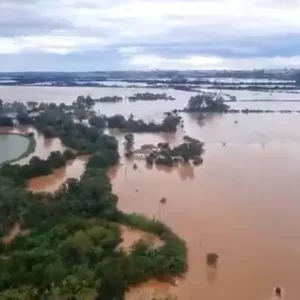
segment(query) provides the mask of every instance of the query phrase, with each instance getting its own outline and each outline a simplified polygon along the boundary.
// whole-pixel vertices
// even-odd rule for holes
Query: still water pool
[[[29,140],[25,137],[19,135],[11,134],[0,134],[0,164],[6,161],[18,158],[19,157],[26,151],[29,145]]]

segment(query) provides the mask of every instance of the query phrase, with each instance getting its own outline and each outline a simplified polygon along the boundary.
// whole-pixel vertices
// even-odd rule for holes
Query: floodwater
[[[146,242],[150,243],[155,247],[159,247],[163,245],[163,241],[161,240],[156,236],[152,234],[139,230],[130,228],[125,226],[121,226],[122,236],[123,242],[119,245],[126,250],[130,250],[133,245],[137,242],[142,239]]]
[[[155,93],[165,93],[173,97],[177,100],[171,101],[163,101],[165,100],[151,101],[125,102],[116,104],[114,103],[99,103],[95,105],[95,109],[99,112],[108,116],[121,112],[124,116],[128,116],[132,113],[137,118],[160,120],[163,116],[163,113],[176,109],[183,109],[187,104],[190,97],[198,93],[195,92],[189,92],[171,89],[159,88],[119,88],[71,87],[10,86],[0,86],[0,98],[7,102],[20,101],[28,102],[28,101],[61,103],[70,104],[80,95],[86,96],[89,95],[95,98],[106,96],[120,96],[124,98],[132,95],[136,93],[142,93],[146,92]],[[221,90],[225,94],[236,96],[237,102],[230,103],[231,108],[236,109],[263,109],[278,110],[283,109],[300,110],[300,94],[296,94],[292,92],[275,92],[271,93],[267,92],[239,91],[231,90]],[[209,92],[220,92],[220,90],[209,90]],[[280,102],[285,99],[288,102]],[[256,102],[246,102],[250,100]],[[267,103],[265,100],[272,101]],[[118,104],[118,110],[115,109]],[[201,90],[205,91],[205,87]]]
[[[279,284],[286,289],[286,299],[299,299],[298,275],[300,270],[300,262],[298,258],[300,253],[299,229],[300,207],[300,192],[297,186],[297,179],[300,175],[299,165],[300,161],[299,146],[291,146],[269,145],[264,148],[258,144],[248,145],[244,144],[223,146],[214,144],[207,144],[204,165],[199,167],[183,166],[171,170],[166,168],[149,170],[144,166],[144,162],[138,162],[140,172],[127,165],[126,176],[122,166],[113,180],[114,190],[119,196],[119,208],[127,212],[136,212],[158,217],[186,240],[188,248],[189,270],[185,279],[180,282],[178,287],[166,290],[175,292],[180,299],[207,299],[211,300],[242,299],[246,300],[261,299],[270,299],[273,287]],[[217,253],[221,259],[215,269],[206,267],[205,255],[212,252]],[[168,202],[160,207],[159,200],[164,196]]]
[[[86,156],[82,156],[75,158],[77,159],[68,162],[66,167],[60,168],[55,170],[53,174],[47,176],[43,176],[35,178],[30,180],[28,184],[28,189],[34,192],[53,192],[57,190],[68,178],[79,178],[83,174],[88,157]]]
[[[6,161],[18,158],[19,157],[26,151],[29,145],[29,140],[25,137],[18,135],[6,133],[0,133],[0,164]]]
[[[55,170],[53,174],[32,179],[28,184],[28,189],[37,192],[52,192],[58,189],[65,180],[71,177],[79,178],[84,171],[88,156],[79,156],[75,160],[69,161],[66,167]],[[19,133],[26,134],[30,132],[34,133],[36,141],[36,146],[35,151],[26,157],[14,163],[19,165],[27,164],[33,156],[37,156],[43,159],[47,159],[52,151],[58,151],[63,152],[66,148],[58,138],[45,138],[33,128],[29,126],[19,126],[15,128],[0,127],[0,132],[4,133]],[[16,147],[15,143],[8,149],[6,144],[1,144],[2,138],[6,143],[7,139],[5,134],[0,134],[0,142],[1,146],[0,157],[0,164],[1,162],[1,158],[11,156],[16,157],[19,155],[24,151],[20,144]],[[24,139],[28,146],[28,140],[20,136],[11,134],[13,135],[6,135],[9,137]],[[21,151],[21,153],[17,155],[13,156],[16,151]],[[25,148],[26,151],[27,146]]]
[[[59,138],[53,138],[49,139],[45,138],[40,134],[36,130],[30,126],[18,126],[13,128],[7,127],[0,127],[0,132],[5,133],[14,133],[27,134],[31,132],[33,133],[36,141],[36,146],[35,151],[26,157],[14,163],[16,164],[20,164],[22,165],[28,163],[33,156],[38,156],[42,159],[46,159],[52,151],[64,151],[66,148],[61,142]],[[23,148],[19,144],[16,148],[14,144],[14,147],[9,149],[2,149],[1,147],[0,155],[11,155],[15,151],[19,151],[24,152]],[[28,146],[28,139],[18,136],[26,141]],[[11,136],[18,137],[17,135],[9,135]],[[27,145],[25,149],[27,149]],[[0,137],[1,139],[1,134]]]
[[[186,240],[188,248],[189,271],[177,287],[171,287],[166,284],[151,282],[133,290],[128,296],[129,300],[134,299],[133,294],[149,287],[160,291],[164,289],[177,294],[179,299],[230,300],[270,300],[274,286],[280,285],[285,289],[285,300],[299,300],[300,289],[298,282],[300,271],[300,192],[298,181],[300,177],[300,114],[209,115],[204,121],[199,122],[196,113],[183,116],[185,127],[176,134],[135,134],[135,148],[144,143],[153,143],[167,141],[173,144],[179,143],[186,134],[205,142],[204,165],[197,167],[187,165],[176,168],[147,168],[144,161],[137,161],[138,170],[133,170],[133,162],[126,162],[110,171],[115,193],[119,196],[119,207],[126,212],[136,212],[159,218]],[[29,188],[36,191],[53,191],[68,177],[79,177],[84,169],[85,161],[79,159],[52,175],[30,181]],[[152,115],[167,111],[171,102],[150,102]],[[127,104],[102,105],[103,113],[113,110],[124,115],[128,110]],[[206,264],[206,254],[212,252],[217,253],[220,259],[216,268],[209,268]],[[148,106],[140,101],[138,116],[149,116]],[[75,92],[72,101],[79,94],[92,94],[88,88],[87,93]],[[41,93],[41,101],[53,101],[49,95],[43,98]],[[168,202],[163,205],[158,201],[164,196]],[[185,102],[189,97],[187,93],[180,101]],[[64,99],[64,94],[60,95],[57,99]],[[122,135],[117,137],[122,140]]]
[[[297,186],[297,179],[300,175],[300,135],[298,131],[299,115],[292,115],[275,114],[271,115],[212,115],[202,124],[198,124],[196,115],[185,115],[185,133],[205,141],[204,165],[195,168],[189,165],[176,168],[147,168],[144,161],[138,161],[138,170],[133,170],[133,162],[129,162],[115,170],[112,180],[115,192],[119,197],[119,208],[127,212],[137,212],[161,219],[186,240],[189,251],[189,271],[177,288],[152,282],[135,289],[129,294],[128,299],[134,299],[141,290],[161,291],[163,289],[168,292],[177,294],[179,299],[191,299],[226,300],[237,299],[250,300],[257,299],[266,300],[271,299],[274,286],[279,285],[285,288],[285,299],[295,300],[299,299],[298,275],[300,271],[300,229],[299,225],[300,213],[300,191]],[[135,135],[136,147],[148,142],[168,141],[174,144],[179,143],[184,132],[173,135]],[[205,255],[212,252],[217,253],[221,259],[216,268],[209,268],[206,264]],[[168,202],[162,206],[159,201],[164,196]]]

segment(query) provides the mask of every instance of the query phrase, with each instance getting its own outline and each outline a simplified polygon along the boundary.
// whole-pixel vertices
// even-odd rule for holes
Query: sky
[[[300,0],[92,0],[0,0],[0,71],[82,71],[111,70],[142,70],[163,69],[167,70],[208,69],[223,69],[300,68]]]

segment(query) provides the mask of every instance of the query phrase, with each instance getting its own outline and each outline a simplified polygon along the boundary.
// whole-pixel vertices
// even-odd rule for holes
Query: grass
[[[36,143],[34,136],[29,136],[24,134],[18,133],[0,133],[2,135],[17,135],[28,139],[29,143],[27,148],[21,155],[16,158],[5,161],[1,163],[0,162],[0,167],[5,164],[10,164],[20,160],[26,157],[35,151]]]

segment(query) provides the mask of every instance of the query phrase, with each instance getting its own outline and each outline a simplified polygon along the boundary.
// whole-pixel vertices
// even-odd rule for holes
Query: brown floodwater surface
[[[55,191],[69,178],[78,178],[84,173],[86,163],[88,159],[88,156],[82,156],[68,162],[67,166],[59,169],[56,169],[53,174],[47,176],[43,176],[31,179],[28,183],[28,189],[34,192],[51,192]]]
[[[123,242],[119,245],[122,247],[126,250],[130,250],[131,247],[137,242],[142,239],[146,242],[150,243],[155,247],[159,247],[163,245],[164,244],[162,240],[161,240],[156,236],[150,233],[145,232],[140,230],[130,228],[125,226],[121,226],[122,236]]]
[[[285,300],[300,300],[300,290],[298,282],[300,271],[300,191],[298,181],[300,177],[300,116],[296,114],[211,115],[203,121],[198,121],[197,114],[183,115],[185,127],[176,134],[135,134],[135,148],[144,143],[155,143],[167,141],[173,144],[180,142],[184,133],[205,142],[204,165],[197,167],[187,165],[174,168],[155,167],[148,169],[142,160],[136,161],[139,170],[133,170],[133,162],[122,161],[123,165],[112,169],[110,173],[115,193],[119,196],[118,207],[126,212],[136,212],[160,219],[168,225],[180,236],[186,240],[188,248],[189,271],[176,288],[153,281],[133,290],[128,299],[132,300],[135,292],[149,287],[175,292],[180,300],[269,300],[275,286],[280,285],[285,289]],[[36,191],[54,191],[69,177],[79,177],[84,170],[85,160],[78,158],[65,168],[57,170],[53,175],[30,180],[29,189]],[[47,156],[48,151],[59,150],[62,146],[59,141],[39,138],[36,153]],[[211,252],[218,253],[219,261],[215,269],[206,266],[206,254]],[[110,111],[123,113],[122,107],[128,104],[109,106]],[[163,104],[151,104],[155,110],[155,105],[160,105],[161,110],[165,110]],[[166,204],[159,204],[162,197],[167,199]],[[105,114],[108,106],[103,105],[101,112]],[[184,104],[185,99],[178,97],[178,103]],[[144,111],[138,111],[138,116],[143,115]],[[141,104],[138,109],[148,108]]]
[[[171,169],[163,168],[146,169],[144,161],[138,162],[138,170],[133,170],[132,163],[126,164],[117,170],[113,180],[114,190],[119,197],[119,208],[127,212],[139,212],[149,216],[159,218],[186,240],[188,248],[189,271],[176,289],[179,299],[230,300],[234,299],[251,300],[270,299],[274,286],[281,285],[286,290],[285,299],[298,300],[300,293],[298,278],[300,270],[300,191],[296,180],[300,175],[300,145],[268,145],[263,147],[259,144],[248,145],[244,144],[223,146],[215,144],[207,144],[203,165],[199,167],[183,166]],[[206,253],[216,252],[221,257],[217,267],[213,269],[206,266]],[[164,196],[168,202],[163,205],[158,202]]]

